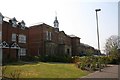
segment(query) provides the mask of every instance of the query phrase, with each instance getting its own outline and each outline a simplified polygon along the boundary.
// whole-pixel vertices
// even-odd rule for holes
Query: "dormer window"
[[[15,17],[9,21],[12,23],[12,27],[17,27],[17,21]]]
[[[19,24],[19,25],[21,29],[25,29],[25,22],[22,20]]]
[[[26,35],[19,35],[19,43],[26,43]]]

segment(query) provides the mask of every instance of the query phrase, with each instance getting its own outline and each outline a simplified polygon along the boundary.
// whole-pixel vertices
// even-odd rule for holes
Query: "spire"
[[[56,15],[54,22],[54,26],[55,28],[59,28],[59,23],[57,19],[57,17]]]
[[[57,19],[57,17],[56,15],[54,22],[54,27],[56,32],[60,31],[59,30],[59,23]]]
[[[54,24],[54,28],[59,28],[59,23],[57,19],[57,12],[55,10],[55,17]]]

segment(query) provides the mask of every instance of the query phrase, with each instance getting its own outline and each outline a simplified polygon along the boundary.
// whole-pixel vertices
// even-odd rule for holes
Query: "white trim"
[[[4,41],[0,43],[0,48],[9,48],[8,42],[7,44],[5,41]]]
[[[19,35],[19,43],[26,43],[26,35]]]
[[[13,43],[11,46],[11,48],[16,49],[20,49],[19,45],[17,43]]]

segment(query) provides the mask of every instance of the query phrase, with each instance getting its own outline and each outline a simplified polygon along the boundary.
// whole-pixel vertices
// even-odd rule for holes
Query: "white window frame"
[[[49,32],[49,40],[52,40],[51,36],[53,35],[51,34],[53,33]]]
[[[19,43],[26,43],[26,35],[19,35]]]
[[[26,48],[20,48],[19,51],[19,56],[26,56]]]
[[[16,21],[13,21],[12,19],[12,27],[17,27],[17,25]]]
[[[21,23],[21,29],[25,30],[23,29],[25,29],[25,24]]]
[[[49,40],[49,33],[50,32],[46,31],[46,40]]]
[[[12,41],[16,41],[16,39],[17,35],[14,33],[12,33]]]

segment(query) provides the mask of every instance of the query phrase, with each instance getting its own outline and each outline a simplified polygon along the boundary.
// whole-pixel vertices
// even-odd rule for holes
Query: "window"
[[[46,31],[46,40],[50,39],[49,38],[48,35],[49,35],[48,31]]]
[[[67,48],[67,54],[71,53],[70,52],[69,48],[68,50]]]
[[[21,23],[21,29],[25,30],[23,29],[25,29],[25,24]]]
[[[47,31],[46,32],[46,40],[52,40],[52,39],[51,36],[52,38],[52,33]]]
[[[21,29],[23,29],[24,31],[25,27],[25,22],[23,20],[19,23],[21,24]]]
[[[17,27],[16,21],[12,21],[12,27]]]
[[[16,34],[14,32],[12,35],[12,41],[16,41]]]
[[[26,43],[26,36],[24,35],[19,35],[19,43]]]
[[[12,24],[12,27],[17,27],[17,21],[15,17],[11,20]]]
[[[51,40],[51,32],[49,32],[49,40]]]
[[[19,48],[19,56],[25,56],[26,54],[26,49],[25,48],[21,48],[20,50]]]

